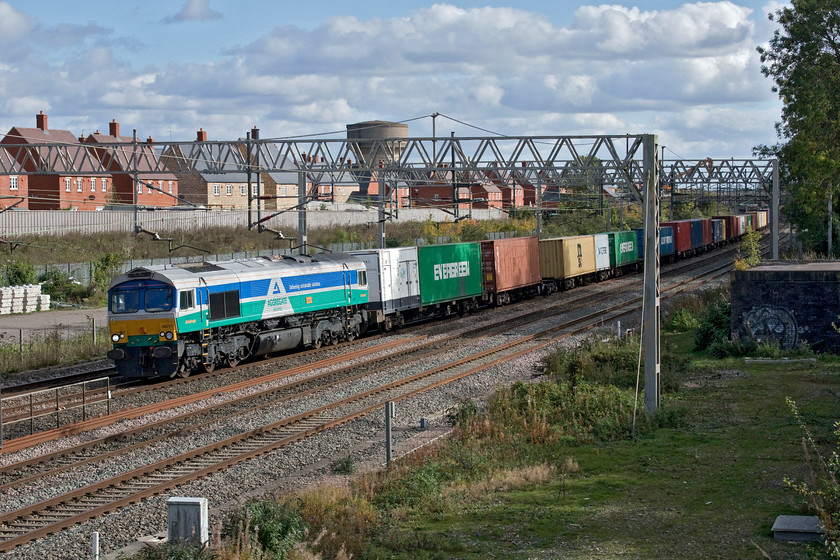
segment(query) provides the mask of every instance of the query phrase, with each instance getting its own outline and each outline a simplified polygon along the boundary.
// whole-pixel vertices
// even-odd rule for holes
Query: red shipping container
[[[678,254],[687,252],[691,250],[691,223],[687,220],[681,220],[679,221],[665,222],[661,223],[661,226],[669,226],[673,228],[674,234],[674,251]]]
[[[703,246],[706,247],[713,245],[713,231],[712,224],[710,219],[706,218],[707,219],[702,219],[703,227]]]
[[[481,241],[481,261],[484,292],[495,294],[519,288],[542,285],[542,278],[540,266],[539,239],[535,237],[522,237]]]

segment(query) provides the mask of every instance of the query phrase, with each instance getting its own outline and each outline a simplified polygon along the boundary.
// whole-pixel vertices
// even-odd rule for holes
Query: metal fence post
[[[385,422],[386,430],[386,463],[390,465],[392,458],[392,429],[393,403],[392,401],[388,401],[385,408],[386,414]]]

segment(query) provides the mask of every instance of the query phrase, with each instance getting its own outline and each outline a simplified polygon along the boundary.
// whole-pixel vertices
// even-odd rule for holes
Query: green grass
[[[392,532],[403,537],[380,542],[372,558],[508,558],[640,558],[764,558],[765,553],[773,559],[809,558],[805,546],[774,542],[770,530],[777,515],[808,513],[782,479],[786,477],[807,481],[809,474],[801,446],[801,432],[784,401],[787,395],[796,400],[810,428],[826,446],[832,443],[831,428],[838,415],[836,389],[840,376],[834,363],[793,364],[782,369],[771,365],[744,365],[743,361],[708,362],[675,395],[665,400],[663,408],[678,406],[686,410],[686,428],[655,429],[636,440],[575,446],[553,445],[538,451],[520,448],[520,457],[536,460],[573,456],[580,471],[542,484],[486,494],[478,500],[451,505],[451,510],[431,515],[419,511],[406,517]]]

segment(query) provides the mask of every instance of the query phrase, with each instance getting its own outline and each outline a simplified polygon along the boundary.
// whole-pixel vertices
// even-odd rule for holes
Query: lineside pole
[[[306,173],[301,170],[298,174],[298,253],[302,255],[307,254],[307,203],[308,197],[306,179]]]
[[[646,179],[644,190],[645,216],[644,220],[645,240],[644,271],[644,307],[643,311],[645,390],[645,403],[647,411],[653,413],[658,410],[660,403],[660,257],[659,212],[660,199],[657,157],[657,135],[643,135],[643,175]]]
[[[779,260],[779,209],[780,199],[779,176],[779,162],[776,158],[773,162],[773,181],[772,188],[771,215],[770,219],[771,223],[771,257],[775,261]]]

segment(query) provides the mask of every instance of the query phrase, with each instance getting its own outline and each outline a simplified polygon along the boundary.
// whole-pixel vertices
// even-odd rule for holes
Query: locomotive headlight
[[[167,331],[164,336],[165,336],[166,340],[172,340],[174,337],[174,335],[172,331]]]
[[[116,333],[112,335],[111,340],[115,343],[119,342],[120,338],[121,338],[119,334]]]

